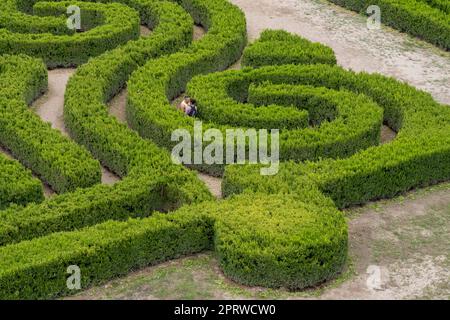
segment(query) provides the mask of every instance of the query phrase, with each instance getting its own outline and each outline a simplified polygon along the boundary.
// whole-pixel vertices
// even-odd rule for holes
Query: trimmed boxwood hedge
[[[332,49],[320,43],[313,43],[306,39],[283,30],[264,30],[261,34],[259,39],[250,45],[245,49],[241,65],[255,68],[263,66],[274,65],[299,64],[336,64],[336,58]]]
[[[56,192],[61,193],[72,191],[80,187],[89,187],[101,182],[101,172],[99,162],[92,158],[86,150],[68,139],[48,124],[43,122],[36,114],[29,110],[28,105],[47,88],[47,72],[41,60],[22,55],[16,56],[5,55],[0,57],[0,140],[2,145],[11,151],[14,156],[51,186]]]
[[[370,146],[379,144],[383,115],[382,109],[370,99],[363,95],[356,94],[343,90],[338,92],[324,88],[316,78],[329,76],[331,80],[340,68],[324,66],[315,68],[315,74],[308,73],[304,74],[301,66],[286,65],[242,71],[229,71],[197,77],[190,82],[187,91],[189,95],[196,98],[198,106],[198,117],[209,122],[209,126],[214,127],[216,123],[220,125],[239,126],[254,128],[280,129],[280,160],[316,160],[320,158],[330,158],[346,157]],[[293,107],[287,108],[281,106],[292,106],[308,110],[311,122],[317,126],[311,128],[301,128],[292,115]],[[172,127],[181,127],[182,123],[174,123]],[[160,113],[155,112],[152,117],[158,118]],[[248,90],[250,82],[252,86],[248,96]],[[319,87],[307,86],[310,83]]]
[[[380,75],[352,72],[333,65],[292,65],[262,67],[254,70],[231,71],[196,77],[188,85],[188,93],[197,100],[199,107],[199,117],[217,121],[219,129],[229,124],[238,125],[240,116],[244,121],[251,121],[254,117],[246,117],[250,106],[241,104],[234,108],[235,100],[268,104],[303,106],[305,96],[320,97],[320,93],[334,97],[334,106],[343,101],[342,96],[348,95],[349,106],[359,99],[372,107],[376,120],[372,126],[360,126],[370,132],[367,145],[356,146],[350,143],[335,155],[336,160],[329,159],[312,162],[283,164],[280,173],[274,177],[260,177],[259,167],[227,166],[223,188],[226,197],[246,191],[296,195],[300,201],[311,201],[309,193],[304,192],[304,181],[309,181],[333,200],[339,208],[397,194],[413,187],[450,178],[448,133],[449,119],[449,110],[438,104],[427,94],[395,80]],[[171,106],[168,102],[184,90],[188,70],[192,76],[198,74],[201,53],[198,58],[178,54],[150,62],[134,74],[129,82],[128,118],[131,124],[143,136],[153,140],[170,149],[172,145],[170,138],[172,131],[180,128],[192,130],[194,119],[185,117]],[[379,146],[379,134],[382,121],[399,133],[394,143]],[[237,277],[239,282],[275,286],[282,284],[275,278],[255,281],[250,274],[241,274]],[[356,114],[365,118],[361,122],[372,120],[369,113]],[[249,79],[255,82],[248,95]],[[286,157],[286,149],[282,149],[281,158]],[[268,259],[260,268],[271,265]],[[215,126],[208,123],[204,128]],[[327,154],[321,150],[326,159]],[[425,168],[426,163],[431,169]]]
[[[180,117],[180,113],[172,108],[169,101],[176,97],[185,90],[187,84],[195,75],[208,73],[225,69],[240,57],[247,42],[246,26],[245,17],[239,9],[222,0],[187,0],[179,2],[188,10],[193,6],[197,6],[194,17],[197,23],[201,23],[209,32],[201,40],[196,42],[191,46],[172,55],[148,62],[145,66],[139,69],[133,74],[128,83],[127,118],[129,125],[143,137],[150,139],[161,146],[168,146],[172,145],[169,132],[175,127],[192,127],[193,119]],[[208,6],[215,11],[214,15],[208,14]],[[155,120],[152,114],[159,113],[159,117]],[[140,95],[145,95],[145,100],[141,99]]]
[[[332,0],[329,1],[357,12],[366,14],[367,8],[372,5],[376,5],[380,7],[381,11],[381,18],[383,23],[401,31],[406,32],[447,50],[450,50],[450,15],[448,1],[430,0]]]
[[[42,185],[40,181],[32,176],[31,172],[23,167],[16,161],[9,159],[1,153],[0,155],[0,210],[4,209],[12,203],[23,205],[32,202],[41,202],[44,198]]]
[[[323,157],[346,157],[360,150],[379,143],[380,131],[382,123],[382,110],[372,101],[366,97],[348,92],[332,92],[324,88],[270,86],[270,83],[288,83],[301,84],[304,76],[298,72],[298,67],[290,65],[252,70],[232,71],[195,77],[187,87],[188,94],[196,98],[199,112],[198,117],[206,122],[202,125],[204,129],[217,128],[224,132],[228,126],[258,128],[281,129],[280,140],[280,155],[282,160],[316,160]],[[196,54],[184,55],[183,52],[151,62],[133,74],[128,86],[127,113],[129,124],[143,136],[170,150],[176,143],[170,140],[172,132],[177,129],[193,130],[194,119],[182,116],[179,111],[170,106],[170,101],[185,89],[187,75],[193,76],[199,73],[204,73],[202,64],[209,62],[201,51]],[[255,98],[248,94],[249,86],[253,95],[257,92],[252,84],[259,86],[266,96],[262,101],[256,101],[258,106],[262,104],[269,105],[263,108],[250,104],[239,103]],[[216,175],[223,173],[223,166],[211,166],[201,165],[194,168]],[[297,108],[309,109],[311,123],[322,125],[312,129],[298,129],[306,126],[306,116],[304,111]],[[324,50],[313,46],[309,56],[322,56]],[[326,67],[317,67],[318,72],[327,73],[333,78],[333,73]],[[280,38],[287,37],[283,32],[266,33],[266,37],[274,36],[281,34]],[[296,45],[301,47],[307,40],[295,40]],[[288,51],[294,41],[288,39]],[[212,63],[211,70],[217,69],[217,63]],[[337,113],[336,122],[323,121],[333,119]],[[276,47],[282,46],[282,41],[278,41]],[[260,86],[269,80],[269,85]],[[330,58],[329,63],[336,60]]]
[[[68,30],[66,23],[67,18],[54,18],[35,16],[31,16],[20,11],[30,9],[38,0],[33,0],[25,2],[17,0],[7,0],[0,3],[0,54],[27,54],[34,57],[39,57],[43,59],[49,68],[77,66],[86,62],[90,58],[112,49],[131,40],[139,38],[139,17],[136,11],[124,5],[116,3],[105,4],[87,3],[80,1],[65,1],[53,3],[45,2],[36,4],[33,11],[39,15],[65,15],[67,8],[71,5],[80,6],[82,27],[95,27],[83,33],[67,34],[62,34],[64,28]],[[50,34],[53,30],[57,34]],[[5,19],[8,23],[2,23]]]

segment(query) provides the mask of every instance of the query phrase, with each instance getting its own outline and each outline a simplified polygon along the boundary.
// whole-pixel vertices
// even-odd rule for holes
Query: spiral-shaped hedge
[[[282,32],[266,32],[259,41],[247,48],[243,60],[247,67],[241,71],[222,71],[239,59],[246,44],[246,23],[242,12],[225,0],[180,0],[176,1],[122,0],[128,12],[153,29],[151,37],[122,39],[112,47],[78,57],[50,60],[51,51],[40,56],[36,51],[28,53],[44,59],[48,67],[82,64],[69,82],[65,97],[64,121],[70,134],[81,154],[89,154],[123,179],[112,186],[98,185],[70,191],[45,200],[32,186],[25,193],[33,203],[20,207],[19,196],[1,198],[7,209],[0,212],[0,298],[47,298],[69,293],[66,284],[68,266],[77,265],[81,268],[83,288],[140,267],[200,251],[214,249],[226,276],[242,284],[299,289],[334,278],[345,266],[348,242],[347,226],[340,208],[378,198],[392,196],[408,189],[450,178],[449,109],[437,103],[427,94],[390,78],[348,71],[336,66],[336,60],[331,49]],[[224,200],[216,202],[193,172],[173,163],[169,153],[173,145],[170,137],[174,128],[192,130],[193,119],[183,116],[169,102],[187,89],[199,102],[199,116],[207,126],[222,129],[233,127],[264,128],[281,127],[281,173],[270,177],[259,175],[259,166],[200,167],[216,174],[225,171]],[[9,0],[4,3],[13,19],[0,18],[5,34],[23,33],[25,27],[15,15],[34,22],[33,29],[25,32],[50,45],[62,37],[71,45],[84,38],[92,40],[91,35],[109,23],[91,22],[91,30],[81,34],[62,34],[61,19],[49,19],[48,24],[38,17],[28,15],[34,6],[36,12],[62,12],[59,2],[27,5],[22,1]],[[16,79],[20,94],[14,98],[1,90],[1,101],[17,100],[23,114],[32,117],[24,107],[45,87],[45,70],[41,62],[33,58],[5,56],[0,71],[13,62],[33,73]],[[108,114],[106,102],[128,84],[127,118],[132,130]],[[36,185],[29,172],[10,160],[0,160],[0,166],[15,167],[14,172],[0,177],[6,181],[23,179],[30,186]],[[396,141],[380,146],[379,136],[382,122],[399,132]],[[208,32],[201,40],[191,43],[193,22],[203,25]],[[97,12],[111,13],[115,0],[89,4]],[[16,152],[15,156],[35,172],[27,153]],[[23,141],[31,141],[32,134],[25,131]],[[0,134],[9,127],[0,121]],[[51,36],[41,37],[41,32],[52,32]],[[153,210],[173,211],[165,214]],[[44,140],[42,151],[48,147]]]

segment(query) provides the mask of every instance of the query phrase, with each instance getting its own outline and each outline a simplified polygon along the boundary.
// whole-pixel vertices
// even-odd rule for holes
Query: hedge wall
[[[24,205],[31,202],[40,202],[44,199],[42,185],[40,181],[32,176],[30,171],[26,169],[16,161],[7,158],[7,157],[0,153],[0,210],[4,209],[8,206],[13,203]]]
[[[4,244],[32,238],[63,230],[69,230],[95,224],[110,219],[122,219],[127,216],[143,216],[151,214],[151,210],[157,209],[170,210],[178,207],[185,203],[199,202],[212,199],[211,195],[204,184],[197,179],[196,175],[181,167],[172,163],[169,153],[157,147],[154,143],[142,139],[135,133],[109,115],[105,103],[122,88],[131,72],[147,60],[186,45],[192,38],[192,19],[177,5],[165,2],[145,2],[140,15],[155,27],[152,36],[135,41],[92,59],[72,76],[66,90],[64,115],[66,126],[75,140],[88,148],[91,153],[110,169],[124,179],[113,186],[96,186],[88,190],[78,190],[71,194],[59,196],[35,206],[11,209],[3,214],[3,224],[0,230],[1,243]],[[222,0],[215,0],[202,7],[204,17],[213,17],[228,8],[241,15],[240,11]],[[161,181],[162,176],[166,177],[160,183],[162,192],[155,192],[155,181]]]
[[[381,108],[364,96],[347,92],[332,92],[324,88],[275,86],[270,83],[287,83],[302,84],[311,74],[301,75],[295,66],[280,66],[259,70],[245,69],[241,71],[232,71],[195,77],[187,87],[187,93],[196,98],[199,112],[198,117],[204,121],[202,129],[217,128],[223,132],[229,127],[281,129],[280,142],[280,153],[282,160],[316,160],[323,157],[346,157],[360,150],[379,143],[380,130],[383,117]],[[184,117],[168,103],[185,89],[186,81],[185,77],[203,73],[201,64],[207,59],[202,51],[197,54],[184,55],[180,53],[151,62],[136,72],[129,81],[127,112],[129,124],[143,136],[156,142],[161,146],[171,150],[176,143],[170,140],[172,132],[177,129],[185,129],[192,132],[195,119]],[[290,52],[293,44],[300,47],[299,52],[307,41],[303,39],[291,38],[283,32],[264,32],[266,43],[278,48],[283,46],[283,40],[273,43],[268,40],[276,37],[280,39],[287,38],[288,47],[285,52]],[[309,56],[317,57],[312,63],[321,59],[327,51],[321,46],[310,43]],[[201,165],[194,168],[216,175],[223,173],[223,166],[207,166]],[[313,77],[327,76],[335,78],[334,71],[325,66],[315,69],[322,74]],[[327,58],[329,63],[335,61],[334,54],[330,53]],[[321,125],[313,129],[305,128],[309,122],[314,125]],[[259,65],[265,64],[254,57],[253,61]],[[244,58],[253,51],[246,49]],[[310,117],[306,117],[305,108],[309,111]],[[218,64],[214,63],[210,68],[215,69]],[[273,53],[275,58],[276,50],[268,50]],[[314,84],[320,86],[319,79]]]
[[[326,67],[337,76],[333,78],[327,73],[320,73],[322,66],[299,66],[297,70],[310,75],[309,79],[331,89],[340,90],[348,90],[368,96],[384,108],[384,121],[398,132],[397,139],[391,143],[373,147],[363,150],[348,158],[333,160],[329,159],[312,163],[283,165],[275,182],[267,180],[268,188],[275,190],[274,183],[281,189],[285,187],[283,170],[287,170],[286,175],[306,176],[314,181],[325,194],[329,195],[340,208],[381,198],[390,197],[407,190],[450,178],[450,142],[449,138],[450,122],[450,109],[434,101],[430,95],[395,80],[379,75],[359,74],[331,67]],[[225,195],[236,193],[232,190],[243,190],[248,189],[261,191],[263,181],[257,176],[259,172],[256,167],[246,172],[237,166],[231,166],[226,169]]]
[[[276,122],[282,127],[281,152],[283,159],[312,160],[316,162],[282,164],[281,172],[274,177],[261,177],[259,172],[260,166],[227,166],[223,185],[225,197],[247,191],[294,195],[301,201],[311,201],[310,194],[304,191],[305,180],[331,198],[339,208],[397,194],[411,188],[447,179],[450,175],[448,133],[449,119],[449,109],[437,103],[427,94],[395,80],[380,75],[351,72],[332,65],[291,65],[271,66],[218,73],[195,77],[187,86],[187,93],[198,101],[199,118],[206,121],[203,128],[225,128],[244,124],[253,127],[264,127],[269,121]],[[191,76],[199,73],[195,57],[177,54],[149,63],[134,74],[129,82],[128,118],[131,124],[143,136],[158,142],[162,146],[171,149],[174,144],[170,140],[172,130],[183,128],[192,131],[194,119],[185,117],[168,103],[184,89],[187,70]],[[316,147],[316,153],[300,152],[298,139],[305,139],[305,133],[296,135],[293,129],[287,130],[286,120],[289,116],[280,117],[276,112],[289,114],[293,109],[282,109],[281,105],[309,109],[310,120],[318,120],[317,128],[310,129],[315,138],[324,128],[330,128],[329,136],[337,140],[346,139],[347,144],[334,143],[334,154],[321,144],[305,143],[305,147]],[[242,283],[266,285],[276,287],[283,282],[275,276],[257,280],[253,277],[255,270],[247,274],[242,273],[246,266],[241,264],[229,275],[240,274],[236,278]],[[380,126],[383,122],[399,133],[394,143],[379,145]],[[262,105],[269,105],[272,117],[266,117]],[[314,103],[322,107],[323,114],[314,114]],[[353,121],[346,131],[339,119],[339,114],[346,124]],[[269,268],[272,260],[268,259],[260,268]],[[237,251],[249,261],[251,254]],[[286,52],[290,52],[291,41],[287,41]],[[209,172],[216,172],[217,167],[205,168]],[[227,270],[227,262],[222,260],[221,265]],[[241,102],[252,102],[256,105],[245,104]],[[282,41],[275,46],[283,46]]]
[[[360,150],[379,143],[383,114],[382,109],[367,97],[342,90],[338,92],[321,87],[320,78],[329,77],[332,82],[341,69],[337,67],[319,66],[312,72],[307,72],[299,66],[287,65],[252,70],[236,71],[229,71],[219,74],[212,74],[195,78],[190,83],[186,92],[197,99],[198,105],[199,117],[213,127],[217,124],[221,125],[257,128],[280,129],[280,160],[317,160],[321,158],[330,158],[346,157]],[[303,122],[294,117],[291,110],[297,111],[297,107],[308,111],[310,123],[316,125],[312,128],[302,128]],[[159,113],[154,113],[152,117],[159,117]],[[252,85],[249,96],[247,89]],[[314,88],[308,84],[319,85]],[[182,123],[172,125],[181,127]],[[234,100],[229,93],[233,92]],[[304,113],[298,113],[304,117]],[[289,83],[294,85],[282,84]]]
[[[53,18],[29,15],[20,11],[28,9],[38,1],[32,0],[24,5],[23,1],[15,0],[5,0],[0,5],[0,54],[27,54],[34,57],[39,57],[43,59],[49,68],[77,66],[87,62],[89,58],[103,53],[129,41],[138,38],[140,20],[135,10],[124,5],[116,3],[104,4],[88,3],[77,1],[66,1],[54,3],[45,2],[35,4],[34,13],[38,15],[65,15],[67,8],[71,5],[79,6],[81,10],[81,16],[82,26],[86,28],[92,27],[94,28],[82,33],[65,32],[64,29],[69,30],[66,25],[67,17]],[[8,23],[1,23],[4,19]],[[49,33],[53,31],[57,34]]]
[[[320,43],[313,43],[308,40],[296,35],[294,35],[282,30],[264,30],[261,34],[259,39],[246,48],[243,56],[242,65],[256,68],[261,66],[295,64],[336,64],[336,58],[332,49]]]
[[[450,17],[448,1],[432,0],[332,0],[328,0],[334,3],[352,10],[366,14],[367,8],[372,5],[378,5],[381,10],[381,18],[383,23],[401,31],[406,32],[447,50],[450,50]]]

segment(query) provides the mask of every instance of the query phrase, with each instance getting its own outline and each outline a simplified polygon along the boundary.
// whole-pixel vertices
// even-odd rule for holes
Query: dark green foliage
[[[196,75],[225,69],[239,58],[247,42],[245,18],[242,12],[237,8],[224,1],[212,0],[199,1],[191,0],[181,1],[184,7],[193,9],[197,18],[208,31],[206,36],[189,47],[174,54],[157,60],[149,61],[146,65],[135,72],[128,83],[127,119],[130,125],[143,137],[150,139],[159,145],[167,147],[172,145],[169,133],[175,128],[192,127],[193,119],[189,118],[182,118],[180,113],[170,105],[170,101],[184,91],[188,82]],[[155,119],[156,114],[160,115]]]
[[[300,68],[305,76],[309,73],[308,84],[324,86],[331,89],[347,90],[367,96],[384,108],[384,120],[391,127],[398,131],[397,139],[388,144],[373,147],[363,150],[348,158],[333,160],[329,159],[307,164],[283,164],[277,177],[266,181],[272,190],[285,190],[289,184],[294,185],[299,184],[291,182],[287,185],[286,175],[302,177],[306,177],[317,183],[320,189],[330,196],[340,208],[381,198],[390,197],[407,190],[450,178],[450,109],[446,106],[440,105],[429,95],[397,81],[380,75],[359,74],[327,66],[330,72],[324,72],[324,66],[305,66]],[[244,189],[259,190],[263,187],[257,168],[246,171],[234,165],[226,168],[225,194],[232,194]],[[297,193],[295,187],[290,190]]]
[[[341,68],[322,65],[309,69],[302,66],[287,65],[283,66],[259,68],[254,70],[232,71],[202,76],[193,79],[188,86],[188,93],[198,101],[199,117],[208,122],[211,127],[224,124],[254,128],[280,129],[280,160],[316,160],[320,158],[330,158],[346,157],[362,149],[378,144],[383,117],[382,109],[366,97],[346,91],[337,92],[323,87],[316,78],[327,77],[331,79],[341,72]],[[296,108],[308,110],[313,128],[301,128],[306,125],[302,119],[305,115],[303,110],[298,111],[299,117],[294,117]],[[240,101],[251,102],[246,104],[233,100],[230,96],[231,92]],[[182,126],[184,122],[180,121],[174,125]],[[248,90],[250,82],[252,86],[248,96]],[[315,89],[310,84],[320,86]]]
[[[427,94],[384,76],[350,72],[336,66],[313,63],[321,59],[332,65],[335,60],[330,50],[282,32],[266,32],[250,51],[265,43],[277,42],[278,55],[292,64],[201,75],[225,68],[238,59],[246,41],[246,26],[242,12],[224,0],[182,0],[176,1],[192,14],[194,21],[206,27],[209,32],[203,39],[188,46],[192,36],[192,20],[175,4],[142,0],[123,0],[122,2],[138,10],[142,21],[155,28],[151,37],[137,40],[92,59],[71,78],[66,93],[64,118],[73,138],[124,180],[112,186],[100,185],[59,196],[24,208],[14,206],[0,213],[0,298],[48,298],[70,293],[66,285],[67,267],[74,264],[80,267],[83,288],[140,267],[204,250],[215,249],[225,274],[239,283],[296,289],[318,284],[334,277],[343,269],[347,258],[348,236],[345,220],[338,208],[396,194],[411,188],[450,178],[450,109],[438,104]],[[186,89],[199,101],[200,116],[211,121],[204,126],[226,129],[230,124],[240,126],[243,119],[250,126],[278,125],[282,128],[282,158],[317,162],[282,162],[277,176],[260,176],[259,166],[232,165],[226,168],[223,186],[225,200],[212,202],[206,187],[188,170],[173,164],[167,151],[157,147],[155,143],[170,149],[172,129],[192,129],[193,119],[181,115],[169,102]],[[129,98],[126,114],[131,125],[145,140],[109,115],[105,103],[123,88],[134,70],[128,84]],[[378,145],[382,120],[399,133],[396,140],[388,144]],[[262,54],[256,60],[272,65],[276,60]],[[247,108],[246,112],[261,111],[247,118],[238,108]],[[176,211],[168,214],[152,213],[155,209]],[[283,44],[295,54],[285,55]],[[313,53],[308,60],[304,53],[310,49]],[[23,11],[31,10],[24,1]],[[305,128],[307,119],[313,128]]]
[[[192,20],[179,6],[165,2],[156,2],[143,7],[142,15],[156,24],[153,36],[136,41],[92,59],[89,63],[78,69],[76,74],[70,79],[65,95],[65,123],[75,140],[84,145],[104,164],[124,179],[113,186],[96,186],[86,190],[78,190],[73,193],[52,198],[38,205],[23,208],[13,208],[3,213],[3,223],[0,228],[0,243],[4,244],[32,238],[63,230],[70,230],[102,222],[111,219],[124,219],[129,216],[148,216],[152,210],[170,210],[178,207],[185,203],[199,202],[211,199],[211,195],[203,184],[189,171],[172,163],[169,154],[149,141],[144,140],[108,114],[105,102],[122,88],[131,72],[148,59],[181,47],[192,39]]]
[[[340,273],[346,261],[347,253],[347,226],[342,214],[326,202],[319,205],[305,203],[296,198],[289,195],[264,195],[251,193],[223,203],[221,210],[226,209],[227,213],[217,220],[215,227],[215,246],[221,266],[227,276],[236,281],[244,284],[271,287],[284,287],[290,289],[299,289],[311,286],[333,278]]]
[[[134,219],[127,222],[115,222],[111,221],[78,231],[63,233],[57,233],[30,241],[24,241],[16,245],[5,246],[0,248],[0,299],[44,299],[74,292],[67,288],[67,268],[72,265],[79,266],[81,273],[82,288],[116,276],[128,273],[131,269],[142,267],[178,257],[182,255],[191,254],[211,248],[212,228],[210,219],[200,214],[186,216],[178,214],[169,217],[158,213],[151,218],[138,220]]]

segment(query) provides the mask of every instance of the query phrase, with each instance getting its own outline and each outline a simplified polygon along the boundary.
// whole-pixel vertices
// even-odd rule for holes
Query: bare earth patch
[[[390,128],[388,126],[384,125],[381,130],[381,143],[383,144],[388,143],[392,141],[396,138],[397,133]]]
[[[120,122],[125,124],[127,123],[126,116],[126,109],[127,95],[128,93],[126,88],[124,88],[114,97],[110,100],[108,104],[109,110],[110,115],[114,116]]]
[[[203,173],[198,173],[198,175],[199,179],[203,181],[213,195],[217,198],[222,198],[222,179],[220,178],[210,176]]]

